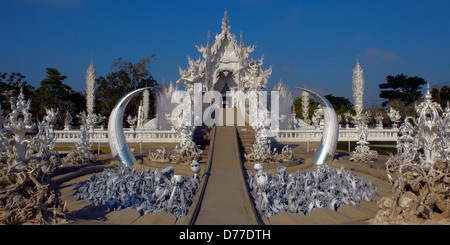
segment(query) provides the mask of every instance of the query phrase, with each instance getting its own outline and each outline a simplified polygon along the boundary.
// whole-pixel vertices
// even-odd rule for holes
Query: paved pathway
[[[238,155],[236,151],[237,138],[235,135],[235,127],[216,127],[215,143],[210,175],[206,188],[200,211],[195,224],[198,225],[212,225],[216,224],[227,225],[245,225],[256,224],[256,220],[252,212],[252,208],[248,203],[248,199],[246,191],[242,181],[242,175],[239,169],[240,160],[236,158]]]

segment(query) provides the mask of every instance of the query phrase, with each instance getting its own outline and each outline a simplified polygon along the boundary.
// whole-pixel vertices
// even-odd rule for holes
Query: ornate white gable
[[[222,22],[221,33],[216,35],[214,44],[210,45],[210,36],[208,33],[208,42],[206,47],[202,46],[196,48],[203,56],[196,61],[188,57],[189,66],[187,70],[179,68],[179,72],[181,76],[177,83],[186,83],[186,89],[190,89],[194,83],[202,83],[204,92],[212,90],[221,91],[227,85],[229,89],[234,91],[261,90],[266,87],[268,79],[272,71],[271,67],[267,70],[262,70],[263,58],[256,60],[249,60],[249,54],[254,51],[254,46],[250,46],[244,47],[242,39],[242,33],[240,44],[237,43],[236,36],[230,33],[230,27],[226,10]]]

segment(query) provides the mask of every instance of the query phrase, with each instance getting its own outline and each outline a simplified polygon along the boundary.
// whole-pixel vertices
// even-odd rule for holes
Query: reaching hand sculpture
[[[316,166],[314,170],[294,173],[287,175],[285,167],[277,167],[277,177],[272,177],[272,175],[265,172],[262,164],[258,163],[254,165],[255,175],[247,171],[247,181],[257,210],[260,215],[269,218],[274,215],[281,212],[301,213],[305,214],[316,208],[330,209],[336,211],[341,204],[354,205],[358,205],[361,200],[370,201],[372,196],[376,195],[377,189],[370,181],[347,170],[334,168],[326,164]]]

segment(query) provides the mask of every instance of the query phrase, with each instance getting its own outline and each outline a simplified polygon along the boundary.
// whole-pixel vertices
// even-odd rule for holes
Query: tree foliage
[[[441,87],[436,87],[434,88],[430,91],[432,95],[433,101],[434,101],[440,104],[443,109],[446,108],[448,103],[450,103],[450,87],[446,85],[445,85]]]
[[[158,84],[149,71],[150,66],[153,62],[154,54],[149,57],[135,63],[119,58],[114,62],[112,66],[116,71],[109,73],[106,77],[102,77],[97,78],[96,83],[97,89],[96,87],[95,98],[96,98],[95,107],[96,112],[108,117],[118,100],[128,93],[138,88],[146,87],[150,87],[150,115],[154,115],[155,111],[155,102],[156,98],[155,94],[158,87]],[[134,99],[130,102],[124,114],[134,115],[138,112],[139,100]]]
[[[46,113],[45,109],[55,108],[59,110],[57,122],[56,124],[57,128],[61,128],[64,124],[65,113],[69,112],[74,119],[78,113],[80,113],[86,106],[86,101],[83,95],[79,92],[74,91],[70,86],[63,83],[67,76],[62,75],[56,68],[46,68],[46,78],[40,82],[40,87],[35,92],[35,96],[31,104],[31,111],[37,120],[42,120],[42,118]]]
[[[379,97],[386,99],[388,100],[382,103],[382,106],[386,106],[394,99],[398,99],[402,101],[407,105],[412,104],[418,99],[422,97],[422,93],[421,90],[422,86],[426,84],[426,81],[422,78],[417,76],[411,77],[403,74],[403,73],[395,76],[390,75],[386,77],[386,83],[379,84],[379,88],[381,89]]]
[[[327,94],[329,95],[325,95],[325,97],[333,106],[337,114],[342,114],[352,109],[354,105],[352,104],[348,98],[336,96],[335,96],[331,94]]]
[[[25,80],[26,76],[20,73],[13,72],[9,74],[5,71],[4,73],[0,72],[0,102],[2,106],[1,109],[4,111],[11,111],[11,98],[17,98],[20,93],[20,89],[22,88],[25,98],[30,99],[34,98],[34,87],[28,84]]]

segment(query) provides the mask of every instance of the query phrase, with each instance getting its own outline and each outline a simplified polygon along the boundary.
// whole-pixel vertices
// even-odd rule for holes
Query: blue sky
[[[304,85],[324,92],[348,98],[353,102],[351,81],[357,55],[364,72],[366,84],[365,107],[380,104],[378,84],[384,82],[387,75],[405,74],[409,76],[421,76],[433,86],[445,84],[450,85],[450,1],[284,1],[262,0],[191,1],[38,0],[1,0],[0,5],[0,72],[19,72],[27,76],[27,81],[36,88],[45,77],[45,67],[57,68],[64,75],[68,76],[65,82],[79,92],[85,89],[85,72],[92,56],[98,76],[103,76],[112,71],[111,64],[120,57],[136,62],[154,53],[157,57],[150,69],[153,76],[161,84],[179,79],[178,67],[187,68],[187,55],[196,60],[200,55],[194,45],[206,45],[208,30],[213,38],[220,30],[223,13],[227,10],[232,32],[239,38],[241,30],[245,45],[257,45],[252,55],[255,59],[264,56],[264,69],[272,65],[273,71],[268,85],[270,89],[281,79],[293,92],[295,87]]]

